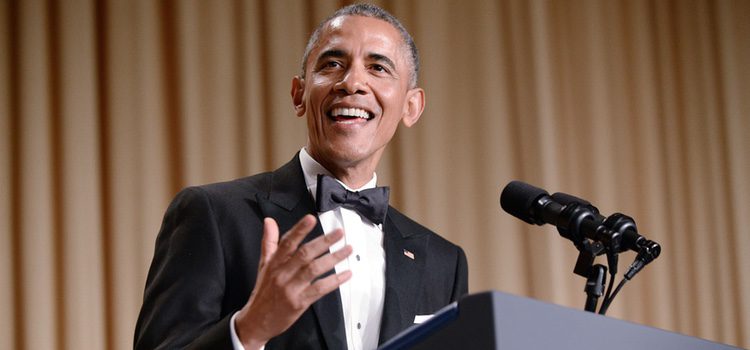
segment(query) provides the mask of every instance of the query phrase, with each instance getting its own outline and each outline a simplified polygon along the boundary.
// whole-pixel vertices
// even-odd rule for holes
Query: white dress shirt
[[[351,269],[352,278],[338,288],[342,303],[348,349],[353,350],[369,350],[377,348],[383,309],[385,282],[385,254],[383,246],[383,234],[382,225],[376,225],[353,210],[339,207],[333,210],[317,213],[324,233],[330,235],[335,229],[343,228],[345,234],[343,239],[332,246],[330,251],[334,252],[348,244],[352,246],[353,252],[349,257],[335,266],[336,274]],[[315,200],[317,193],[317,174],[331,175],[331,173],[316,161],[302,148],[299,156],[307,188]],[[234,315],[230,323],[231,336],[235,349],[243,349],[234,329]],[[372,179],[359,189],[352,189],[339,181],[349,191],[359,191],[375,187],[377,177],[374,173]]]

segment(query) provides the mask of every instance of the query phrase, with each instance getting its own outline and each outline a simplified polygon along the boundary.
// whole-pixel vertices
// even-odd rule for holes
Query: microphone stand
[[[598,300],[604,293],[604,286],[606,283],[606,274],[607,268],[601,264],[597,264],[592,267],[587,280],[585,290],[587,297],[585,306],[585,310],[596,314],[596,309],[598,304]]]
[[[585,240],[580,244],[575,246],[579,249],[579,255],[573,272],[578,275],[586,278],[586,284],[584,290],[587,295],[585,306],[585,311],[596,313],[596,308],[600,297],[604,294],[604,290],[606,283],[606,275],[607,269],[604,265],[598,264],[593,264],[596,256],[600,255],[604,252],[605,248],[600,242],[596,242],[589,240]]]
[[[599,298],[603,295],[606,284],[607,268],[603,265],[594,263],[596,257],[607,252],[608,264],[614,263],[614,267],[610,266],[612,276],[617,270],[617,255],[621,236],[618,232],[611,230],[607,227],[600,227],[597,231],[597,240],[587,238],[582,234],[581,227],[591,220],[599,215],[598,209],[587,202],[582,203],[573,201],[566,205],[559,220],[567,225],[557,226],[560,235],[571,240],[580,253],[574,268],[574,273],[587,279],[584,290],[587,296],[584,310],[595,313]]]
[[[604,315],[612,301],[627,281],[631,279],[646,265],[659,256],[661,249],[658,243],[646,239],[638,234],[635,222],[631,217],[618,213],[605,217],[601,215],[596,207],[586,200],[564,193],[549,194],[543,190],[519,181],[513,181],[506,186],[501,195],[500,204],[510,214],[528,223],[537,225],[550,224],[555,226],[561,236],[570,240],[580,253],[573,272],[587,279],[584,291],[587,295],[585,311],[595,312],[600,296],[605,295],[599,313]],[[619,253],[630,250],[637,251],[638,255],[613,293],[612,291],[618,269]],[[596,257],[606,253],[608,268],[601,264],[594,264]],[[609,285],[606,276],[609,268]]]
[[[543,222],[554,223],[562,237],[569,239],[580,252],[574,269],[574,273],[587,279],[584,290],[587,295],[585,310],[595,313],[599,298],[604,294],[604,299],[599,313],[603,315],[606,311],[614,298],[627,280],[631,279],[636,273],[660,254],[660,246],[655,242],[647,240],[638,234],[635,222],[632,218],[620,213],[616,213],[606,218],[599,214],[598,209],[590,203],[576,197],[562,193],[554,193],[551,198],[564,206],[558,217],[548,218]],[[612,289],[618,269],[619,253],[631,249],[639,252],[637,259],[626,274],[624,280],[612,294]],[[610,280],[607,286],[607,267],[603,265],[594,263],[596,257],[606,253],[609,267]],[[607,292],[603,293],[606,286]]]

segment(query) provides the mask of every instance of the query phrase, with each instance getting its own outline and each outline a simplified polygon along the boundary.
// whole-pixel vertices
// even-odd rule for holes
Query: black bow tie
[[[341,207],[357,211],[361,215],[367,218],[375,224],[382,224],[388,209],[389,187],[378,187],[361,191],[353,192],[346,189],[337,181],[332,177],[324,175],[318,175],[317,190],[317,208],[318,212],[325,212],[336,208]]]

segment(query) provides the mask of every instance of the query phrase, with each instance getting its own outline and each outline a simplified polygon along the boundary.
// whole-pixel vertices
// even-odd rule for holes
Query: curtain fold
[[[619,211],[635,218],[641,233],[663,245],[663,255],[628,283],[608,313],[614,317],[744,347],[750,347],[750,257],[745,251],[750,245],[750,44],[750,2],[741,0],[629,1],[562,0],[434,1],[375,1],[404,21],[417,43],[423,61],[419,84],[426,89],[427,108],[419,124],[399,130],[382,160],[378,178],[393,188],[393,205],[465,248],[469,259],[471,292],[494,289],[581,309],[584,279],[572,274],[577,251],[551,227],[531,227],[501,212],[497,201],[502,187],[513,178],[591,200],[605,216]],[[172,196],[182,187],[235,178],[273,169],[289,160],[306,141],[306,121],[294,115],[290,94],[292,76],[300,73],[300,61],[309,33],[318,22],[349,1],[152,0],[2,0],[0,6],[0,310],[0,349],[129,349],[161,218]],[[620,257],[622,271],[634,256],[628,252]]]

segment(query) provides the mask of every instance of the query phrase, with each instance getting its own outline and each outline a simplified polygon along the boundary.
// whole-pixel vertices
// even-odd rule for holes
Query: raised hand
[[[311,304],[337,288],[351,278],[351,271],[346,271],[317,279],[351,254],[352,248],[348,245],[333,253],[327,253],[330,247],[344,236],[343,230],[339,229],[327,235],[323,235],[301,246],[300,244],[316,225],[316,217],[307,214],[279,240],[279,229],[275,221],[269,217],[264,220],[263,236],[261,250],[261,257],[258,276],[255,287],[248,301],[235,318],[235,329],[245,349],[257,349],[264,345],[268,340],[289,328]]]

